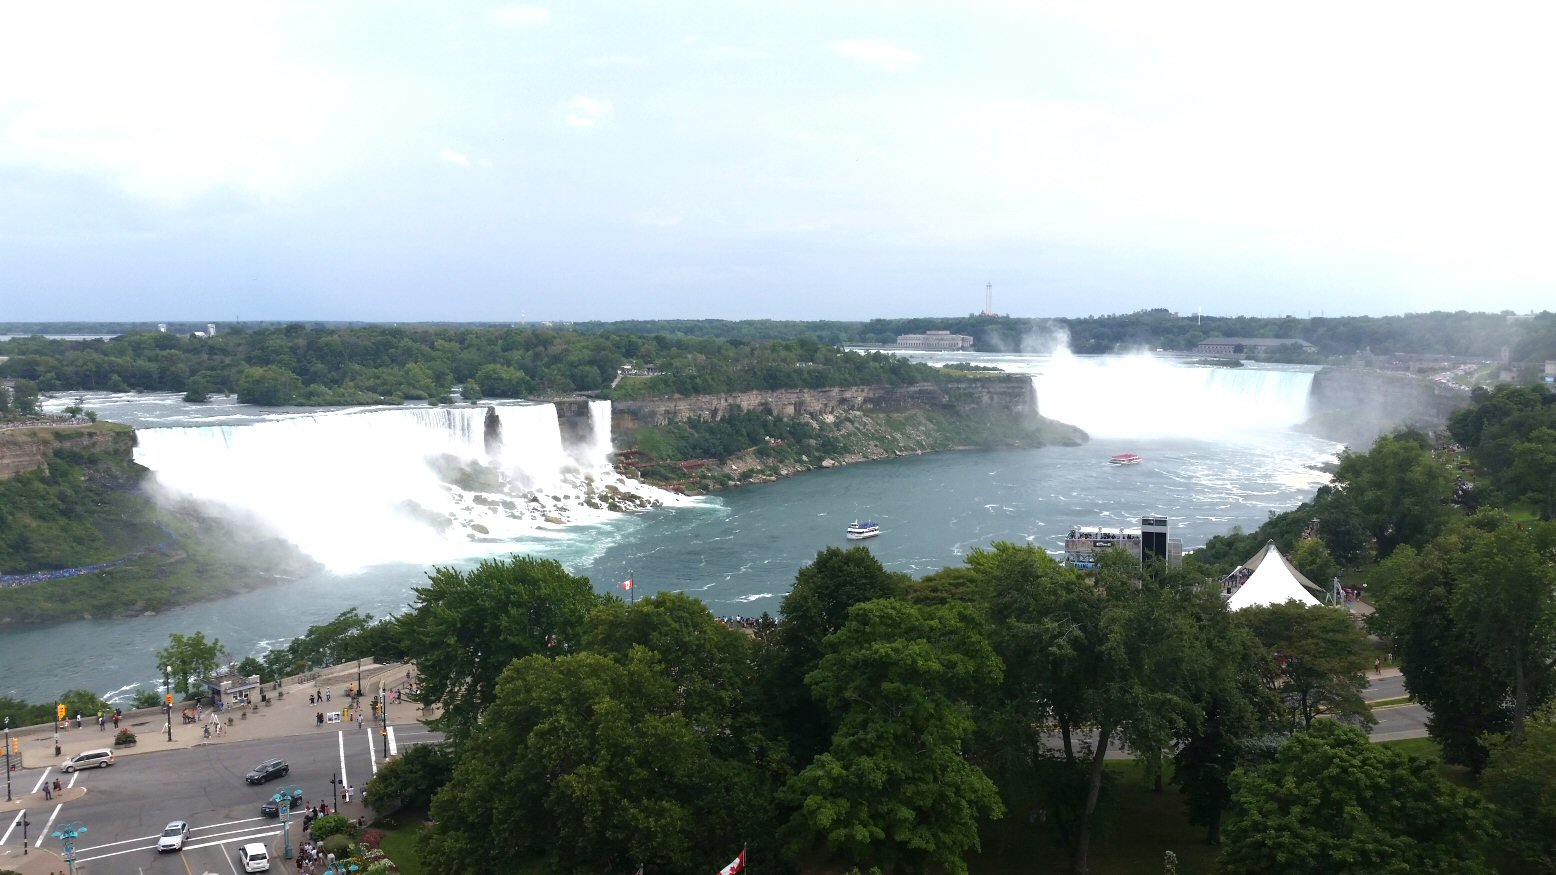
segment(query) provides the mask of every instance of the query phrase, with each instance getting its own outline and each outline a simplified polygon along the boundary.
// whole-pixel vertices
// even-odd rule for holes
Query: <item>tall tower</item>
[[[981,315],[988,316],[994,315],[992,304],[992,282],[986,283],[985,306]]]

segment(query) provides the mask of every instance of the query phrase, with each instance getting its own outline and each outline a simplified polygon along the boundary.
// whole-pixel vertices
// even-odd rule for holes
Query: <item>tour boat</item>
[[[855,521],[846,529],[846,538],[852,540],[861,540],[875,537],[880,534],[880,525],[873,521]]]
[[[1108,462],[1113,465],[1133,465],[1142,462],[1142,457],[1138,455],[1130,453],[1125,453],[1112,456]]]

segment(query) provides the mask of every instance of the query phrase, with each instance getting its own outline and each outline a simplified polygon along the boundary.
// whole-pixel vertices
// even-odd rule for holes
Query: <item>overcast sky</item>
[[[0,14],[0,320],[145,319],[567,320],[669,317],[838,319],[974,313],[993,282],[995,311],[1020,316],[1089,315],[1163,306],[1184,313],[1319,316],[1454,310],[1546,310],[1556,298],[1555,54],[1548,45],[1556,10],[1547,4],[979,2],[662,0],[513,5],[437,2],[6,3]]]

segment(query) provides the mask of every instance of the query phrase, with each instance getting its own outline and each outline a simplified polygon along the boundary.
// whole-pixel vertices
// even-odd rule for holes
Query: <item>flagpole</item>
[[[629,606],[635,605],[635,590],[636,586],[635,575],[630,568],[628,580],[633,584],[629,590]]]

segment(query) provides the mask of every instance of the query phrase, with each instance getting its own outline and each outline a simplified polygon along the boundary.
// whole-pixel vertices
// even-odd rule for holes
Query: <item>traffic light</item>
[[[165,704],[170,707],[173,703],[173,696],[170,692],[165,695]]]
[[[10,741],[11,753],[14,754],[19,754],[19,738],[13,737]]]
[[[61,720],[65,719],[66,711],[66,707],[63,703],[59,703],[56,710],[57,718]]]

